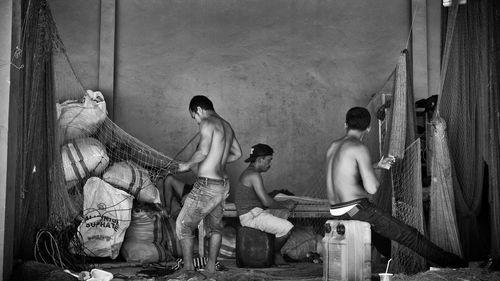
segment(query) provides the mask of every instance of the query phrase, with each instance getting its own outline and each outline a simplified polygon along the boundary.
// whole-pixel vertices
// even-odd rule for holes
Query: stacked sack
[[[71,140],[64,144],[61,149],[63,169],[66,181],[70,187],[79,182],[92,175],[100,175],[109,164],[109,158],[106,152],[106,148],[96,139],[89,137],[82,138]]]
[[[130,160],[111,163],[106,146],[98,140],[104,137],[99,129],[104,123],[107,117],[106,104],[101,92],[88,90],[81,101],[70,100],[56,105],[57,110],[58,124],[62,137],[61,156],[65,180],[69,189],[74,190],[83,190],[83,198],[74,204],[83,206],[83,220],[78,227],[78,232],[70,246],[70,250],[76,254],[83,254],[87,256],[116,258],[120,252],[123,244],[127,246],[121,253],[136,260],[147,262],[155,262],[168,259],[172,255],[180,255],[180,246],[175,237],[175,222],[163,217],[158,213],[146,211],[141,207],[133,209],[133,200],[142,203],[161,204],[159,191],[150,179],[149,172],[138,164]],[[167,252],[167,246],[171,251]],[[150,235],[154,236],[152,241]]]
[[[132,161],[129,160],[115,163],[108,168],[103,175],[104,180],[116,187],[124,190],[135,197],[138,202],[151,203],[161,204],[160,194],[157,188],[150,179],[148,171]]]
[[[58,122],[59,127],[63,135],[65,140],[69,140],[89,136],[95,133],[100,126],[105,120],[107,115],[106,104],[104,100],[104,97],[101,92],[97,91],[87,90],[82,102],[74,100],[69,100],[62,103],[61,104],[57,103],[56,106]]]
[[[281,254],[285,255],[289,258],[293,260],[300,261],[304,261],[308,260],[311,253],[323,254],[321,239],[322,239],[321,235],[315,234],[311,227],[306,227],[296,226],[293,230],[290,236],[285,243],[281,249]]]
[[[96,139],[90,136],[95,133],[105,120],[107,115],[106,106],[102,92],[87,90],[82,102],[71,100],[56,104],[58,126],[63,138],[63,144],[61,148],[63,170],[68,187],[71,187],[78,183],[82,183],[87,178],[93,175],[100,175],[109,164],[109,159],[104,145]]]
[[[173,260],[172,253],[165,248],[168,237],[166,225],[163,221],[163,217],[160,210],[156,210],[144,204],[139,204],[133,207],[131,224],[127,230],[124,242],[121,249],[121,253],[127,262],[131,262],[150,263],[171,260]]]
[[[130,223],[130,210],[132,207],[133,198],[125,192],[114,187],[97,177],[92,177],[87,180],[83,189],[84,196],[83,211],[83,217],[84,219],[78,227],[78,232],[74,239],[70,245],[70,251],[76,254],[83,254],[87,256],[100,257],[110,257],[114,259],[118,256],[126,231]],[[83,249],[79,249],[78,245],[82,245]]]

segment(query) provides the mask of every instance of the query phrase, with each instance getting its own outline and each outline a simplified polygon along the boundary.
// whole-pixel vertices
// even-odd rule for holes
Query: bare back
[[[367,148],[358,139],[346,136],[344,138],[334,141],[330,146],[327,152],[327,193],[330,204],[336,204],[367,197],[371,194],[375,193],[378,186],[378,181],[374,174]]]
[[[226,170],[226,165],[234,137],[234,133],[230,124],[219,116],[216,114],[205,119],[200,125],[201,138],[200,143],[201,146],[208,146],[208,153],[205,159],[199,163],[197,173],[201,177],[207,177],[217,179],[222,179],[227,177]]]

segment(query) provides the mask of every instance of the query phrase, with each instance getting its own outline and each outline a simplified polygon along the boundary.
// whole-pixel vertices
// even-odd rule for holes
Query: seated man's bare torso
[[[359,140],[354,138],[344,137],[344,138],[334,141],[331,145],[327,153],[327,174],[328,196],[331,204],[336,204],[358,199],[368,197],[369,193],[364,188],[359,168],[357,157],[359,154],[366,153],[364,145]]]

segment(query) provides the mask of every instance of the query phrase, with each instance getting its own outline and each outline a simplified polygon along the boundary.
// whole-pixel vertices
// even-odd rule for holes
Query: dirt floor
[[[231,280],[240,281],[259,281],[278,280],[285,281],[287,280],[319,281],[323,280],[323,265],[311,263],[291,263],[291,268],[257,268],[253,269],[237,267],[234,260],[224,260],[220,262],[229,270],[216,272],[214,275],[203,271],[186,273],[181,271],[172,273],[164,270],[173,263],[165,264],[166,263],[144,266],[132,266],[125,264],[102,264],[101,268],[113,273],[114,277],[113,281],[120,281],[124,280],[131,281],[192,281],[205,280],[209,281],[216,280],[227,281]],[[467,281],[478,281],[483,280],[500,281],[500,271],[489,271],[485,268],[473,267],[459,269],[435,269],[409,276],[402,274],[395,274],[391,281]],[[372,281],[380,280],[378,274],[384,271],[384,264],[376,265],[372,265]]]
[[[92,268],[100,269],[114,274],[113,281],[195,281],[201,280],[212,281],[267,281],[272,280],[289,281],[323,281],[323,264],[309,263],[291,263],[289,268],[257,268],[253,269],[243,268],[238,268],[234,260],[222,260],[221,263],[227,270],[212,274],[202,271],[188,273],[180,271],[166,271],[176,262],[158,264],[142,265],[120,262],[94,264]],[[489,271],[484,265],[471,263],[468,268],[456,269],[438,269],[430,270],[413,275],[395,274],[390,281],[491,281],[500,281],[500,271]],[[9,281],[77,281],[78,274],[82,274],[85,272],[65,272],[60,268],[54,265],[41,263],[33,261],[26,261],[17,264]],[[371,280],[376,281],[380,280],[378,273],[385,271],[385,264],[377,264],[372,262]]]
[[[322,264],[306,263],[292,263],[289,268],[280,268],[276,267],[270,268],[238,268],[233,260],[224,260],[220,262],[228,269],[225,271],[219,271],[214,274],[210,274],[204,271],[192,272],[184,272],[181,270],[167,275],[165,268],[157,265],[153,265],[144,267],[135,267],[113,268],[107,269],[115,275],[114,281],[128,280],[133,281],[158,280],[166,281],[169,280],[175,281],[220,280],[252,281],[283,280],[303,280],[318,281],[322,280]]]

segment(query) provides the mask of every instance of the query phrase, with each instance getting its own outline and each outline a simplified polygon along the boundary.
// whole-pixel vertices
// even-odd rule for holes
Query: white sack
[[[136,199],[140,202],[161,204],[160,194],[156,186],[152,183],[147,170],[132,161],[126,161],[122,162],[116,162],[106,170],[102,177],[107,182],[114,186],[124,190],[135,196]]]
[[[110,257],[114,259],[118,256],[126,231],[129,226],[131,218],[131,212],[133,201],[133,197],[123,191],[113,187],[99,178],[95,177],[91,177],[87,181],[84,187],[84,208],[83,213],[84,219],[78,228],[78,233],[75,237],[83,246],[84,255],[96,257]],[[74,244],[71,244],[70,250],[74,253],[76,253]]]
[[[66,181],[68,182],[76,180],[81,180],[91,175],[100,175],[109,164],[109,158],[106,152],[106,148],[98,140],[91,138],[82,138],[80,139],[73,140],[62,146],[61,152],[62,154],[62,162]]]
[[[72,100],[66,101],[60,104],[56,104],[57,115],[59,127],[63,134],[65,140],[68,140],[92,135],[106,119],[107,114],[106,105],[102,92],[87,90],[83,102]]]

